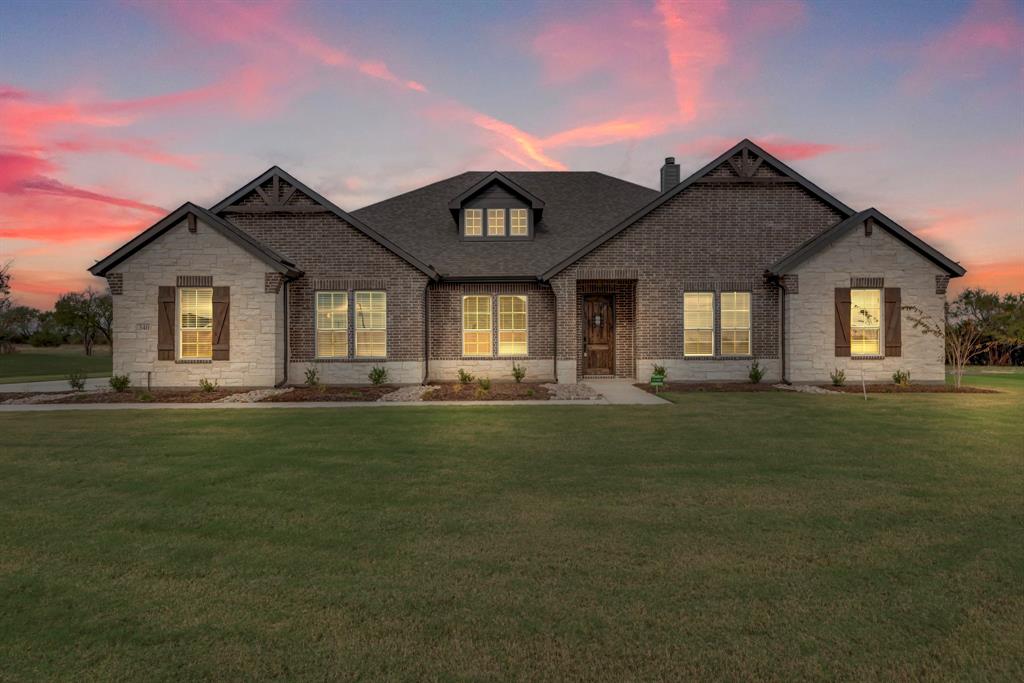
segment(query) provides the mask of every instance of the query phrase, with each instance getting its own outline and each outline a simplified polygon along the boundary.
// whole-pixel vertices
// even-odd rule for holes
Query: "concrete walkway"
[[[200,403],[109,403],[87,404],[24,404],[0,405],[0,414],[12,412],[40,412],[106,410],[163,410],[188,409],[211,410],[280,409],[341,408],[429,407],[438,406],[460,406],[465,407],[488,406],[501,406],[507,408],[522,406],[607,406],[611,403],[603,398],[593,400],[532,400],[478,401],[427,401],[405,402],[360,401],[314,402]]]
[[[618,405],[666,405],[670,402],[636,387],[633,380],[616,378],[609,379],[587,379],[582,382],[602,395],[609,404]]]
[[[3,384],[0,384],[0,393],[55,392],[67,392],[71,390],[67,380],[55,380],[49,381]],[[109,377],[86,378],[85,383],[85,389],[96,389],[109,387]]]

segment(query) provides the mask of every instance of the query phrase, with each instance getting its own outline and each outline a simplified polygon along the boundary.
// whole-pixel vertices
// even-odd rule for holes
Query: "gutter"
[[[766,271],[766,278],[776,286],[780,292],[780,312],[779,327],[780,349],[780,378],[782,382],[787,385],[792,383],[787,379],[786,354],[786,328],[785,324],[786,314],[786,298],[787,290],[784,284],[782,276]]]

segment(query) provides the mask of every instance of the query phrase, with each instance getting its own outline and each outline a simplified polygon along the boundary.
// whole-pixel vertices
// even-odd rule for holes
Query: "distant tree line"
[[[82,344],[86,355],[92,355],[94,344],[104,342],[112,344],[112,323],[113,319],[112,298],[109,292],[101,292],[89,287],[82,291],[62,294],[55,303],[52,311],[44,311],[24,305],[16,305],[10,295],[10,263],[0,265],[0,353],[10,353],[15,351],[15,344],[28,344],[39,347],[60,345],[65,343]]]

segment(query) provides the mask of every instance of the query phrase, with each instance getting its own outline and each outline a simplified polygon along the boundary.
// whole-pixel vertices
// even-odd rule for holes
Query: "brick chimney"
[[[661,168],[661,191],[664,192],[672,188],[680,182],[680,166],[675,163],[674,157],[667,157],[664,164]]]

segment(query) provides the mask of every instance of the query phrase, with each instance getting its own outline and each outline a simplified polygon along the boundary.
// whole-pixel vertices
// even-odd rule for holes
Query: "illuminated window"
[[[464,296],[463,301],[463,356],[488,356],[492,354],[491,297],[487,296]]]
[[[856,356],[873,356],[881,354],[880,345],[881,315],[880,309],[881,289],[852,289],[851,294],[851,355]]]
[[[499,296],[499,326],[498,351],[500,355],[527,355],[527,296]]]
[[[180,288],[180,359],[212,359],[213,315],[212,288]]]
[[[505,209],[487,209],[487,236],[505,236]]]
[[[316,292],[316,355],[323,358],[348,357],[348,292]]]
[[[528,222],[527,209],[523,208],[510,209],[510,235],[515,236],[524,236],[528,235]]]
[[[482,209],[464,209],[464,228],[466,236],[482,236]]]
[[[355,292],[355,356],[360,357],[385,357],[387,349],[386,343],[387,331],[386,292]]]
[[[751,354],[750,331],[750,316],[751,294],[747,292],[721,292],[721,353],[725,355],[747,355]]]
[[[696,292],[694,293],[684,293],[684,356],[713,356],[713,294],[709,292]]]

